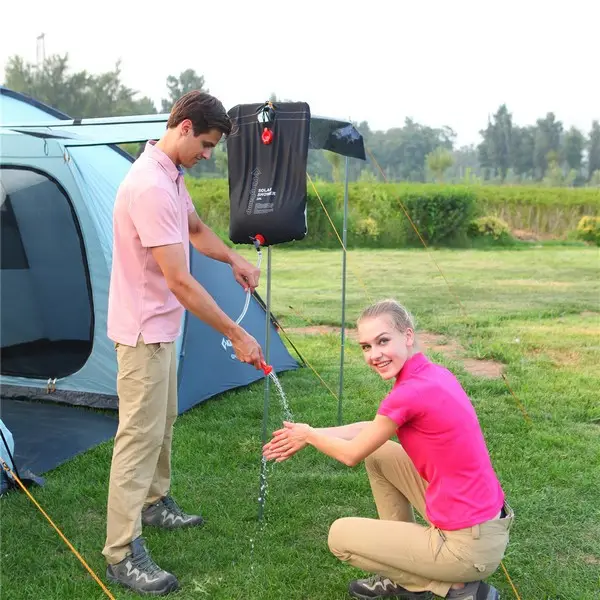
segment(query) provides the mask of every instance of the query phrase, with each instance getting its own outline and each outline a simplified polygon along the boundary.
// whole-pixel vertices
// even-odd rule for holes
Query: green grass
[[[460,361],[435,352],[431,357],[454,369],[474,401],[496,469],[517,516],[504,563],[523,600],[592,600],[600,597],[600,294],[598,248],[543,247],[517,251],[353,251],[349,254],[347,312],[350,322],[370,299],[392,296],[407,304],[423,330],[445,334],[463,345],[466,356],[502,360],[510,385],[530,417],[529,424],[503,381],[470,376]],[[183,588],[176,598],[228,600],[343,600],[348,580],[360,573],[338,562],[327,550],[328,527],[336,518],[349,515],[376,516],[363,464],[349,469],[310,449],[270,469],[265,524],[260,529],[257,520],[264,385],[256,384],[209,401],[180,417],[175,425],[173,493],[188,510],[201,509],[208,521],[204,529],[171,533],[152,530],[144,532],[157,563],[179,575]],[[105,595],[25,495],[13,494],[1,501],[1,598],[20,599],[102,599]],[[45,488],[33,488],[32,493],[94,570],[103,577],[104,566],[101,554],[105,531],[105,507],[112,443],[106,443],[50,473]],[[340,325],[341,252],[273,249],[272,308],[285,327],[319,324]],[[308,367],[280,376],[295,418],[319,426],[336,424],[337,402]],[[387,385],[368,372],[354,343],[346,347],[344,422],[371,418]],[[289,335],[303,355],[337,394],[339,370],[339,336]],[[506,600],[515,596],[501,568],[491,579]],[[271,396],[269,431],[278,426],[282,413],[275,394]],[[115,598],[126,599],[137,597],[111,585]],[[451,285],[452,293],[433,262],[433,256]],[[243,248],[243,253],[255,261],[254,249]],[[264,278],[259,292],[266,297]]]

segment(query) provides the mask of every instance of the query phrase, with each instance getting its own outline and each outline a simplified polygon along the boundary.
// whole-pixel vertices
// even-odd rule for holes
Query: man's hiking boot
[[[447,600],[501,600],[498,591],[492,586],[482,581],[473,582],[467,583],[464,588],[458,590],[452,589],[449,591],[446,597]]]
[[[349,592],[350,596],[363,600],[389,599],[394,600],[432,600],[432,593],[427,591],[421,592],[412,592],[407,590],[401,586],[396,584],[389,579],[380,575],[375,575],[367,579],[363,579],[352,581],[349,586]]]
[[[174,529],[186,527],[200,526],[204,524],[203,517],[196,515],[189,515],[183,512],[170,496],[165,496],[156,503],[145,508],[142,512],[142,524],[148,526],[153,526],[168,529]]]
[[[162,596],[178,589],[178,581],[174,575],[164,570],[160,569],[152,559],[145,545],[144,539],[140,537],[131,543],[131,552],[119,563],[107,566],[106,575],[108,581],[120,584],[140,594]]]

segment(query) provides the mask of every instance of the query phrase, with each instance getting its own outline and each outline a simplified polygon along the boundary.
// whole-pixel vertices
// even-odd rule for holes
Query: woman
[[[350,596],[361,599],[390,598],[409,600],[432,598],[432,594],[454,600],[499,600],[498,590],[482,581],[497,569],[506,549],[514,514],[505,501],[503,490],[494,472],[474,408],[457,379],[446,369],[430,361],[416,348],[414,324],[406,309],[393,300],[383,300],[366,309],[358,321],[358,335],[366,362],[385,380],[395,380],[393,388],[380,404],[374,420],[340,427],[318,429],[305,424],[285,422],[264,448],[265,458],[283,461],[308,445],[352,468],[364,459],[379,518],[340,518],[330,528],[328,543],[332,553],[340,559],[376,575],[371,578],[350,582]],[[429,524],[425,526],[415,523],[413,506]],[[395,433],[400,443],[389,440]]]

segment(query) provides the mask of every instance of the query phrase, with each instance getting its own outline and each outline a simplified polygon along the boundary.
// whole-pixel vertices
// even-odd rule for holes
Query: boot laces
[[[154,575],[162,571],[154,561],[146,549],[143,553],[131,558],[132,563],[138,568],[142,571],[147,573],[150,575]]]
[[[171,512],[178,516],[185,517],[187,516],[180,508],[170,496],[166,496],[163,500],[165,507]]]

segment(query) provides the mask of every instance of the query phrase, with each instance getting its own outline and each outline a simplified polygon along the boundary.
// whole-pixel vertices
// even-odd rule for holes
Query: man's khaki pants
[[[358,518],[341,518],[332,524],[329,534],[329,548],[337,558],[365,571],[379,574],[412,592],[428,590],[444,598],[453,583],[463,583],[485,579],[497,569],[504,555],[514,514],[506,503],[507,518],[494,519],[470,528],[453,531],[441,530],[431,525],[423,526],[414,521],[413,506],[426,521],[425,504],[425,492],[427,484],[419,475],[414,465],[400,444],[389,441],[366,459],[366,468],[380,519]]]
[[[114,564],[121,561],[129,551],[129,544],[142,533],[141,512],[145,505],[155,503],[169,492],[171,473],[171,448],[173,425],[177,415],[177,383],[175,342],[146,344],[140,336],[136,347],[115,344],[118,366],[117,391],[119,399],[119,425],[115,438],[110,477],[107,512],[107,537],[103,553],[108,563]]]

